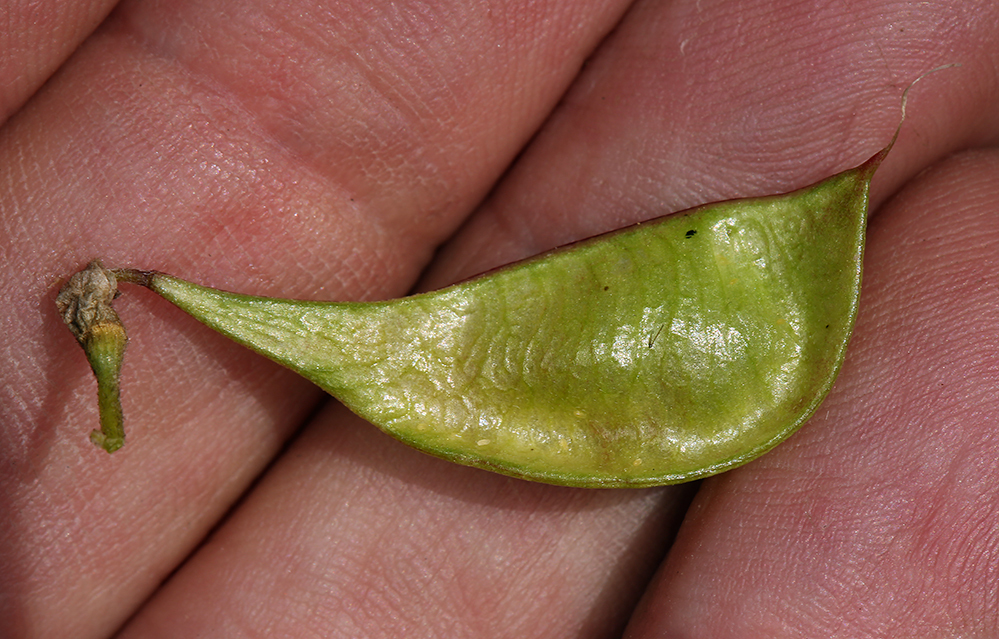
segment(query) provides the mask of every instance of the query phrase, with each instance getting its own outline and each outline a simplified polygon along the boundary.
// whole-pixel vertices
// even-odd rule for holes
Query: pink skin
[[[17,109],[0,137],[0,239],[4,259],[0,397],[0,620],[10,637],[275,637],[716,637],[812,637],[991,636],[999,633],[999,394],[998,198],[999,6],[994,3],[652,2],[545,1],[532,3],[214,2],[126,2],[63,61],[108,7],[96,2],[4,28],[3,108]],[[303,381],[209,331],[146,291],[130,286],[116,305],[132,336],[122,380],[128,444],[111,458],[87,441],[97,421],[94,379],[52,304],[60,280],[99,255],[108,266],[153,268],[241,292],[321,299],[375,299],[443,284],[568,241],[709,200],[787,191],[861,162],[889,141],[903,88],[920,73],[951,61],[963,66],[928,77],[912,93],[902,137],[873,182],[873,210],[859,325],[841,377],[820,413],[790,441],[754,463],[694,486],[599,492],[531,484],[441,462],[404,447],[344,411]]]

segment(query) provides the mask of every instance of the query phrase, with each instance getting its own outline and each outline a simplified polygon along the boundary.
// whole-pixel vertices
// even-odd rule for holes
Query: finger
[[[979,43],[988,34],[956,31],[926,47],[931,23],[963,20],[945,8],[924,9],[937,15],[873,11],[871,3],[855,3],[817,19],[808,3],[787,0],[780,3],[677,3],[668,8],[654,2],[639,2],[582,76],[510,173],[458,235],[443,248],[423,286],[429,289],[568,242],[711,201],[787,192],[863,162],[888,142],[899,120],[901,93],[912,80],[940,64],[960,61],[963,67],[931,76],[913,91],[908,117],[895,150],[875,178],[872,197],[876,204],[921,168],[949,152],[997,134],[980,126],[995,88],[980,85],[980,78],[994,75]],[[885,41],[883,32],[897,27],[906,37]],[[938,110],[975,116],[933,119]]]
[[[63,73],[5,129],[0,148],[4,190],[0,200],[5,263],[18,265],[2,274],[5,362],[2,381],[3,511],[4,619],[14,634],[96,636],[116,628],[208,531],[320,399],[314,388],[207,332],[148,296],[130,290],[118,305],[132,336],[122,382],[129,443],[110,460],[85,439],[96,422],[93,382],[78,351],[54,314],[52,301],[59,279],[97,255],[110,266],[156,267],[183,275],[210,274],[211,284],[255,293],[351,299],[397,295],[409,288],[438,242],[449,234],[539,124],[585,56],[622,10],[613,3],[443,6],[300,3],[293,12],[269,4],[219,3],[135,3],[121,8],[69,63]]]
[[[0,124],[6,121],[52,74],[109,13],[116,3],[111,0],[62,0],[55,2],[27,2],[23,0],[8,0],[0,11],[3,17],[0,23]]]
[[[995,149],[961,154],[921,175],[884,209],[870,229],[863,299],[855,337],[837,387],[818,414],[792,441],[755,463],[707,485],[631,628],[630,637],[682,636],[695,632],[715,637],[918,636],[990,636],[999,632],[998,563],[994,551],[999,539],[999,494],[993,480],[999,470],[999,439],[993,426],[999,419],[996,385],[999,381],[999,313],[993,284],[999,275],[999,260],[994,249],[999,237],[993,203],[999,195],[999,153]]]
[[[252,632],[266,627],[269,636],[544,637],[612,636],[619,633],[659,557],[648,552],[674,533],[677,511],[662,507],[676,494],[660,489],[626,491],[571,489],[530,483],[458,466],[418,454],[338,408],[327,411],[293,446],[240,508],[127,626],[121,637],[180,636],[224,636],[236,627]]]

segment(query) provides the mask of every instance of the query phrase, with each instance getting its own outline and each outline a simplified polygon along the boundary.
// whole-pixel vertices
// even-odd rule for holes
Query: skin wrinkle
[[[928,575],[934,575],[941,586],[962,582],[962,575],[975,573],[996,564],[996,550],[999,546],[999,534],[986,523],[996,516],[997,507],[989,497],[989,483],[984,476],[967,471],[967,460],[974,458],[972,443],[967,442],[951,456],[948,470],[940,474],[941,480],[924,502],[927,506],[910,554],[905,558],[915,565],[929,566]],[[980,619],[987,608],[983,603],[997,604],[997,588],[993,579],[991,588],[983,588],[973,583],[965,584],[970,592],[979,594],[981,609],[962,616],[960,609],[952,611],[953,621]],[[964,539],[951,539],[946,536],[956,523],[969,518],[982,524],[967,526],[969,533]],[[954,512],[952,504],[969,504]]]

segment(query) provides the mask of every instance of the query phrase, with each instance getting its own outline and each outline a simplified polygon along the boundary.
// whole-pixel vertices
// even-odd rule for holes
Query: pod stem
[[[73,275],[56,297],[56,306],[61,316],[84,350],[98,383],[98,397],[101,428],[92,432],[90,438],[93,443],[111,454],[124,445],[123,416],[120,401],[120,374],[127,338],[124,327],[110,303],[117,297],[118,271],[107,270],[95,259],[83,270]],[[123,273],[125,281],[135,281],[129,275]]]

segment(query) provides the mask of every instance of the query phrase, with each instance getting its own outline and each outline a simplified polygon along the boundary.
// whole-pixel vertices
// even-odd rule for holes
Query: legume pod
[[[214,329],[307,377],[373,424],[414,447],[452,461],[538,481],[574,486],[619,487],[676,483],[712,475],[751,460],[784,440],[807,420],[827,394],[841,366],[857,312],[870,181],[888,148],[858,167],[791,194],[711,204],[570,245],[441,290],[385,302],[337,303],[260,298],[209,289],[157,272],[115,271],[119,278],[142,283]]]

